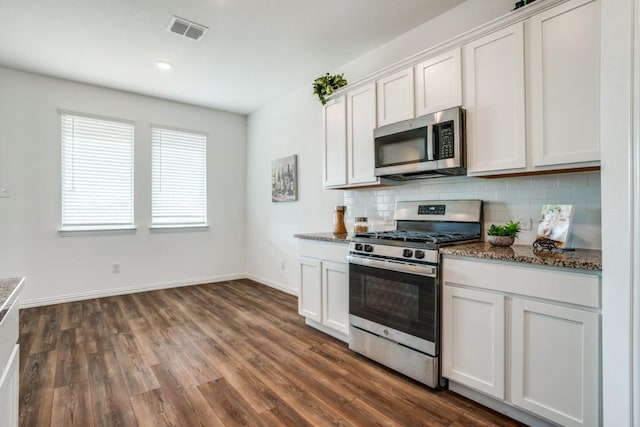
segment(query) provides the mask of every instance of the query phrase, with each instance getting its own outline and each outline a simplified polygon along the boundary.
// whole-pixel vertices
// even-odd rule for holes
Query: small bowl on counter
[[[515,237],[511,236],[495,236],[489,235],[485,238],[487,238],[487,242],[494,246],[505,247],[509,247],[513,245],[515,240]]]

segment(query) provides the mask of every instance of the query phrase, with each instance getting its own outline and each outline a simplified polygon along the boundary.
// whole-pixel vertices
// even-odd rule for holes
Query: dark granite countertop
[[[24,278],[9,278],[5,279],[0,279],[0,323],[8,311],[12,304],[17,298],[22,289]]]
[[[602,254],[601,250],[583,249],[577,249],[573,251],[559,252],[551,252],[544,251],[535,255],[532,245],[516,245],[506,248],[493,246],[486,242],[477,242],[466,244],[442,247],[439,252],[444,255],[448,255],[516,262],[540,265],[596,271],[602,271]],[[295,238],[337,243],[349,243],[354,234],[338,235],[326,233],[308,233],[294,234]]]
[[[510,247],[496,247],[486,242],[479,242],[445,247],[440,249],[441,254],[477,258],[516,262],[558,267],[597,271],[602,271],[602,253],[600,250],[585,249],[575,249],[574,251],[558,252],[556,251],[552,252],[544,251],[535,255],[532,245],[514,245]]]
[[[294,238],[298,238],[303,239],[320,241],[338,243],[348,244],[353,236],[353,234],[351,233],[339,235],[335,235],[332,233],[310,233],[294,234]]]

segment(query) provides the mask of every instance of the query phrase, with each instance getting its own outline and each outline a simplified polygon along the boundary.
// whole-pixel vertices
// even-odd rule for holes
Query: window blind
[[[159,226],[193,226],[206,225],[207,217],[206,206],[207,202],[206,181],[206,151],[207,139],[206,135],[156,127],[152,127],[152,225]]]
[[[105,119],[62,113],[61,117],[62,123],[62,229],[101,229],[133,227],[134,206],[133,195],[133,124]]]

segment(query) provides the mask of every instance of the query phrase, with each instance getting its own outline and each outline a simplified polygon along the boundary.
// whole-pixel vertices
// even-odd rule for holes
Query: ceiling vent
[[[171,32],[197,41],[201,39],[204,35],[207,32],[208,28],[204,26],[173,15],[166,29]]]

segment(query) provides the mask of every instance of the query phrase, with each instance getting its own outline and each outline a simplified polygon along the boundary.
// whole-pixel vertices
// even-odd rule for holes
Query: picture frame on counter
[[[540,220],[537,231],[537,239],[548,239],[554,242],[555,247],[560,248],[564,248],[569,240],[571,222],[573,217],[574,209],[573,205],[550,204],[548,205],[543,205]]]

